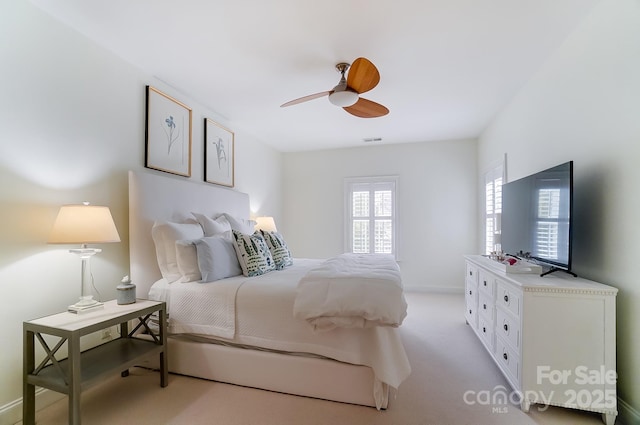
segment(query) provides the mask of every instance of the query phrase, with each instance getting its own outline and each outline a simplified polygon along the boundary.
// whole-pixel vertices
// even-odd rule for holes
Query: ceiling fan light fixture
[[[348,107],[354,105],[358,101],[359,97],[358,93],[348,90],[342,91],[335,91],[329,95],[329,101],[333,104],[340,107]]]

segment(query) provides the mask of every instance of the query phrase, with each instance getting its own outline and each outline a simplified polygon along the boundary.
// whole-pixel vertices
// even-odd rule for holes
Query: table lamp
[[[256,222],[255,229],[258,230],[262,230],[266,232],[277,232],[277,229],[273,217],[267,216],[261,216],[263,217],[258,217],[256,218]]]
[[[79,249],[70,249],[69,252],[79,255],[81,261],[81,285],[80,298],[77,303],[69,306],[69,312],[79,313],[103,307],[102,303],[94,299],[90,292],[86,290],[86,273],[90,270],[89,259],[102,250],[97,248],[89,248],[86,244],[120,242],[120,238],[109,209],[105,206],[94,206],[86,202],[81,205],[65,205],[60,208],[52,229],[48,242],[54,244],[81,244]]]

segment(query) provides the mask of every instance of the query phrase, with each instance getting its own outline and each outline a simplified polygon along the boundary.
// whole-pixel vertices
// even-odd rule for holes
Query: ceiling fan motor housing
[[[351,65],[345,62],[336,64],[336,70],[341,73],[341,78],[338,84],[333,88],[332,93],[328,96],[331,103],[340,107],[346,107],[354,105],[358,101],[359,97],[358,93],[348,89],[347,82],[345,78],[345,73]]]

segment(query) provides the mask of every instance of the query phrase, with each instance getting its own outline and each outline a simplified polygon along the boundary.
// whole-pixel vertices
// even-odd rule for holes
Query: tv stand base
[[[548,271],[545,272],[540,274],[540,277],[544,277],[544,276],[552,273],[562,271],[560,272],[565,272],[572,275],[573,277],[577,277],[577,274],[569,270],[555,267],[551,267]]]

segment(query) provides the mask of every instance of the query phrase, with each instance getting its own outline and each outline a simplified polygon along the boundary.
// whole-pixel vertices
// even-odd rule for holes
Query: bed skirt
[[[204,379],[290,394],[353,404],[376,407],[376,401],[373,393],[374,383],[374,374],[372,369],[366,366],[354,365],[323,358],[289,355],[275,352],[254,350],[207,343],[203,343],[168,337],[168,363],[170,372]],[[382,384],[382,394],[376,395],[383,400],[379,408],[387,409],[389,394],[389,385]],[[140,366],[156,368],[157,359],[151,358]]]

